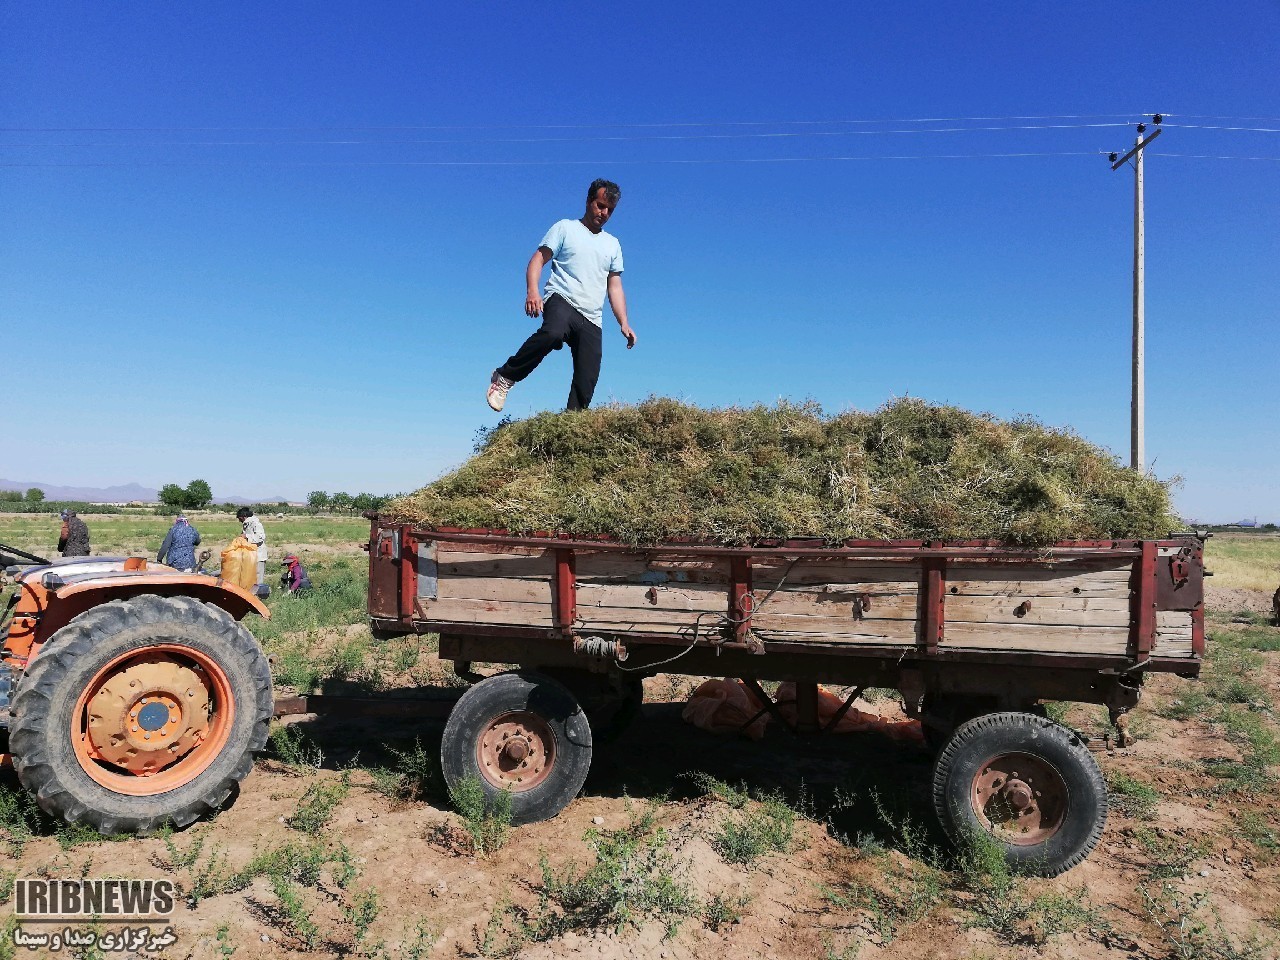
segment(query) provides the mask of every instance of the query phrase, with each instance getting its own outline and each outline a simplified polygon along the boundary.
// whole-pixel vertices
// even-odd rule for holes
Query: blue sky
[[[599,175],[619,181],[624,197],[609,228],[623,243],[630,315],[641,342],[628,354],[606,310],[605,360],[596,402],[670,394],[707,406],[813,398],[829,410],[872,407],[903,394],[1067,426],[1128,458],[1132,174],[1111,171],[1099,151],[1126,150],[1144,113],[1169,115],[1147,162],[1148,459],[1159,476],[1182,475],[1177,504],[1197,519],[1280,518],[1280,405],[1275,388],[1280,204],[1280,4],[1165,3],[622,4],[14,3],[0,5],[0,298],[11,408],[17,411],[0,476],[72,484],[208,480],[219,494],[304,496],[310,490],[412,490],[468,456],[476,428],[495,422],[482,397],[489,374],[532,330],[522,311],[524,264],[551,221],[580,215],[586,182]],[[566,349],[513,391],[507,410],[516,417],[563,405],[570,369]]]

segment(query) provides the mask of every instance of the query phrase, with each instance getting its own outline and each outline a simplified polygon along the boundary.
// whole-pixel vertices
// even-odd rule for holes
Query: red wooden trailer
[[[934,803],[943,825],[953,837],[981,828],[1000,839],[1012,864],[1028,872],[1055,875],[1080,862],[1094,846],[1106,821],[1106,790],[1096,763],[1079,736],[1046,716],[1043,701],[1079,701],[1106,705],[1124,743],[1126,714],[1138,701],[1144,676],[1154,671],[1197,677],[1204,653],[1203,540],[1193,535],[1143,541],[1074,541],[1022,550],[994,542],[850,541],[835,546],[812,540],[761,541],[742,548],[685,541],[636,548],[605,538],[420,527],[371,517],[369,614],[376,633],[438,633],[442,658],[453,660],[459,675],[477,680],[450,713],[442,747],[442,766],[451,785],[474,775],[490,793],[509,790],[517,823],[553,817],[582,788],[593,746],[639,710],[642,677],[663,673],[742,678],[779,721],[784,717],[758,684],[769,679],[796,683],[796,732],[819,733],[818,684],[851,687],[844,710],[868,687],[896,688],[935,750]],[[511,672],[481,679],[470,672],[477,660],[516,665]]]

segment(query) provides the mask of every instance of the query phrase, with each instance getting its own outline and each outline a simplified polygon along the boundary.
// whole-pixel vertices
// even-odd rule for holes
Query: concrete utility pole
[[[1145,378],[1144,363],[1145,341],[1144,234],[1143,149],[1163,131],[1157,126],[1162,122],[1163,116],[1157,113],[1152,119],[1158,128],[1144,140],[1145,122],[1137,125],[1138,134],[1134,148],[1120,158],[1115,152],[1109,155],[1113,171],[1133,158],[1135,175],[1134,216],[1132,388],[1131,413],[1131,469],[1145,471]]]

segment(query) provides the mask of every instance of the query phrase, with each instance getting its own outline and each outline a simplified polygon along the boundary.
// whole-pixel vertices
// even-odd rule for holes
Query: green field
[[[1206,549],[1206,567],[1214,573],[1211,584],[1217,587],[1250,589],[1272,593],[1280,584],[1280,534],[1215,534],[1208,542]]]
[[[321,547],[326,551],[355,552],[368,538],[369,522],[359,517],[290,516],[280,519],[268,514],[260,514],[273,561],[285,551],[300,552],[308,547]],[[169,517],[128,515],[91,515],[83,517],[90,529],[92,553],[96,555],[133,554],[154,556],[173,520]],[[0,542],[48,558],[53,558],[60,527],[58,515],[0,514]],[[216,557],[240,532],[240,523],[227,514],[194,512],[187,515],[202,535],[201,547],[211,549]]]

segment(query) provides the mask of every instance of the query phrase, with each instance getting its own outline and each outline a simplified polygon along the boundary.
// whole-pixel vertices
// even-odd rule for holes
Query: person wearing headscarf
[[[63,557],[89,556],[90,552],[89,530],[85,522],[78,517],[75,511],[63,510],[60,515],[62,520],[62,524],[57,549]]]
[[[282,564],[285,568],[281,575],[281,586],[291,594],[298,595],[311,588],[312,584],[305,569],[296,555],[290,554],[283,557]]]
[[[179,515],[167,533],[157,555],[157,563],[164,563],[184,572],[190,572],[196,568],[195,547],[201,543],[200,534],[184,515]]]

